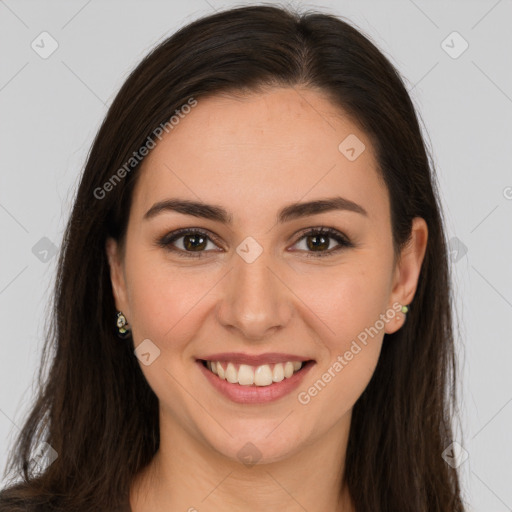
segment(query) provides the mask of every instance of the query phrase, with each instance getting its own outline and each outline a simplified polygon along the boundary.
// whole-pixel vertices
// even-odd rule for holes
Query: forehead
[[[196,106],[180,116],[179,121],[162,139],[143,161],[133,199],[132,208],[147,211],[154,202],[171,197],[179,197],[219,204],[242,215],[271,209],[273,214],[282,204],[335,195],[341,195],[365,206],[371,216],[382,215],[387,208],[387,192],[379,177],[374,152],[368,137],[342,110],[317,91],[294,88],[281,88],[247,95],[218,95],[198,99]],[[347,148],[355,151],[347,153]]]

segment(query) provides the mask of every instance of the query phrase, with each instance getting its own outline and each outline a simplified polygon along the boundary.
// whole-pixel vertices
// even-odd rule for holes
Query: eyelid
[[[349,243],[350,241],[349,237],[342,232],[337,229],[326,226],[312,226],[314,227],[309,227],[298,231],[294,236],[298,236],[297,241],[298,241],[306,235],[311,233],[318,234],[324,234],[329,235],[333,238],[337,237],[342,238],[344,242]]]

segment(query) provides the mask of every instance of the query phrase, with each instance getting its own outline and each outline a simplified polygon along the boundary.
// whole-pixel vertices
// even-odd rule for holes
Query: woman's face
[[[199,101],[145,158],[133,196],[123,256],[111,239],[108,246],[116,304],[129,321],[144,375],[160,401],[161,427],[185,432],[202,446],[234,459],[257,457],[262,463],[283,459],[320,440],[333,427],[347,433],[352,408],[374,373],[385,333],[392,333],[403,325],[403,313],[396,312],[414,296],[427,238],[426,224],[419,218],[413,222],[413,240],[398,264],[394,264],[388,193],[377,172],[377,164],[369,138],[351,120],[320,93],[306,89],[281,88],[242,97],[210,97]],[[203,365],[202,360],[220,361],[224,380]],[[335,198],[338,202],[329,208],[298,206]],[[285,362],[304,362],[303,368],[287,378],[291,366]],[[173,207],[169,201],[190,201],[202,207]],[[172,232],[186,228],[191,231],[171,239]],[[314,228],[331,228],[332,233],[314,234]],[[255,377],[258,385],[247,384]]]

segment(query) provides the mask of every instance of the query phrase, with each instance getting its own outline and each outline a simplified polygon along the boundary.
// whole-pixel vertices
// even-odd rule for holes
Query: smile
[[[228,360],[216,361],[197,359],[196,363],[207,381],[211,384],[212,388],[231,401],[243,404],[261,404],[275,401],[290,394],[298,387],[312,367],[316,364],[314,360],[295,361],[293,360],[261,364],[259,360],[257,365],[245,364],[249,361],[236,363]]]
[[[245,364],[238,364],[230,362],[210,361],[203,362],[209,370],[218,376],[221,380],[226,380],[230,383],[246,386],[269,386],[289,378],[303,367],[303,363],[298,361],[289,361],[285,363],[265,364],[257,366],[253,366]]]

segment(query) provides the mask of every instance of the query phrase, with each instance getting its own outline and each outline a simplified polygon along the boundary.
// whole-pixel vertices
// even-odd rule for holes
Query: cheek
[[[324,283],[328,291],[308,305],[317,313],[325,327],[321,329],[323,335],[320,341],[324,348],[324,356],[318,363],[316,370],[297,392],[297,400],[303,410],[320,429],[320,424],[333,424],[350,411],[367,386],[376,368],[382,345],[385,323],[381,316],[385,311],[387,296],[387,279],[377,273],[360,271],[328,280]]]
[[[375,325],[380,316],[384,312],[389,299],[389,269],[369,264],[368,259],[363,256],[357,262],[330,268],[319,268],[302,275],[300,279],[296,278],[291,287],[299,298],[303,299],[303,305],[298,304],[305,316],[308,309],[313,312],[319,327],[321,322],[323,328],[314,330],[324,333],[323,342],[334,352],[349,350],[351,340],[355,339],[362,332]],[[382,326],[379,322],[377,329],[382,331]]]
[[[312,431],[321,433],[325,426],[333,426],[342,418],[349,414],[367,386],[373,374],[378,361],[382,339],[378,335],[371,343],[365,346],[357,342],[344,352],[340,350],[338,354],[318,370],[314,377],[302,386],[297,393],[297,402],[300,411],[311,425]]]
[[[201,298],[211,286],[203,279],[194,278],[194,269],[178,269],[154,252],[141,252],[137,254],[132,250],[132,257],[126,264],[129,297],[132,320],[134,331],[138,338],[148,338],[158,344],[163,346],[165,341],[173,337],[173,334],[182,330],[188,316],[194,316]],[[200,276],[205,277],[203,272]]]
[[[388,268],[367,265],[368,261],[361,257],[361,264],[335,270],[328,274],[320,271],[316,279],[308,279],[297,285],[297,295],[308,297],[307,305],[318,316],[316,332],[323,332],[321,340],[325,354],[313,376],[299,391],[297,398],[300,404],[318,408],[318,414],[333,421],[352,407],[366,387],[372,376],[379,358],[386,322],[393,321],[384,316],[388,299],[389,285]]]

